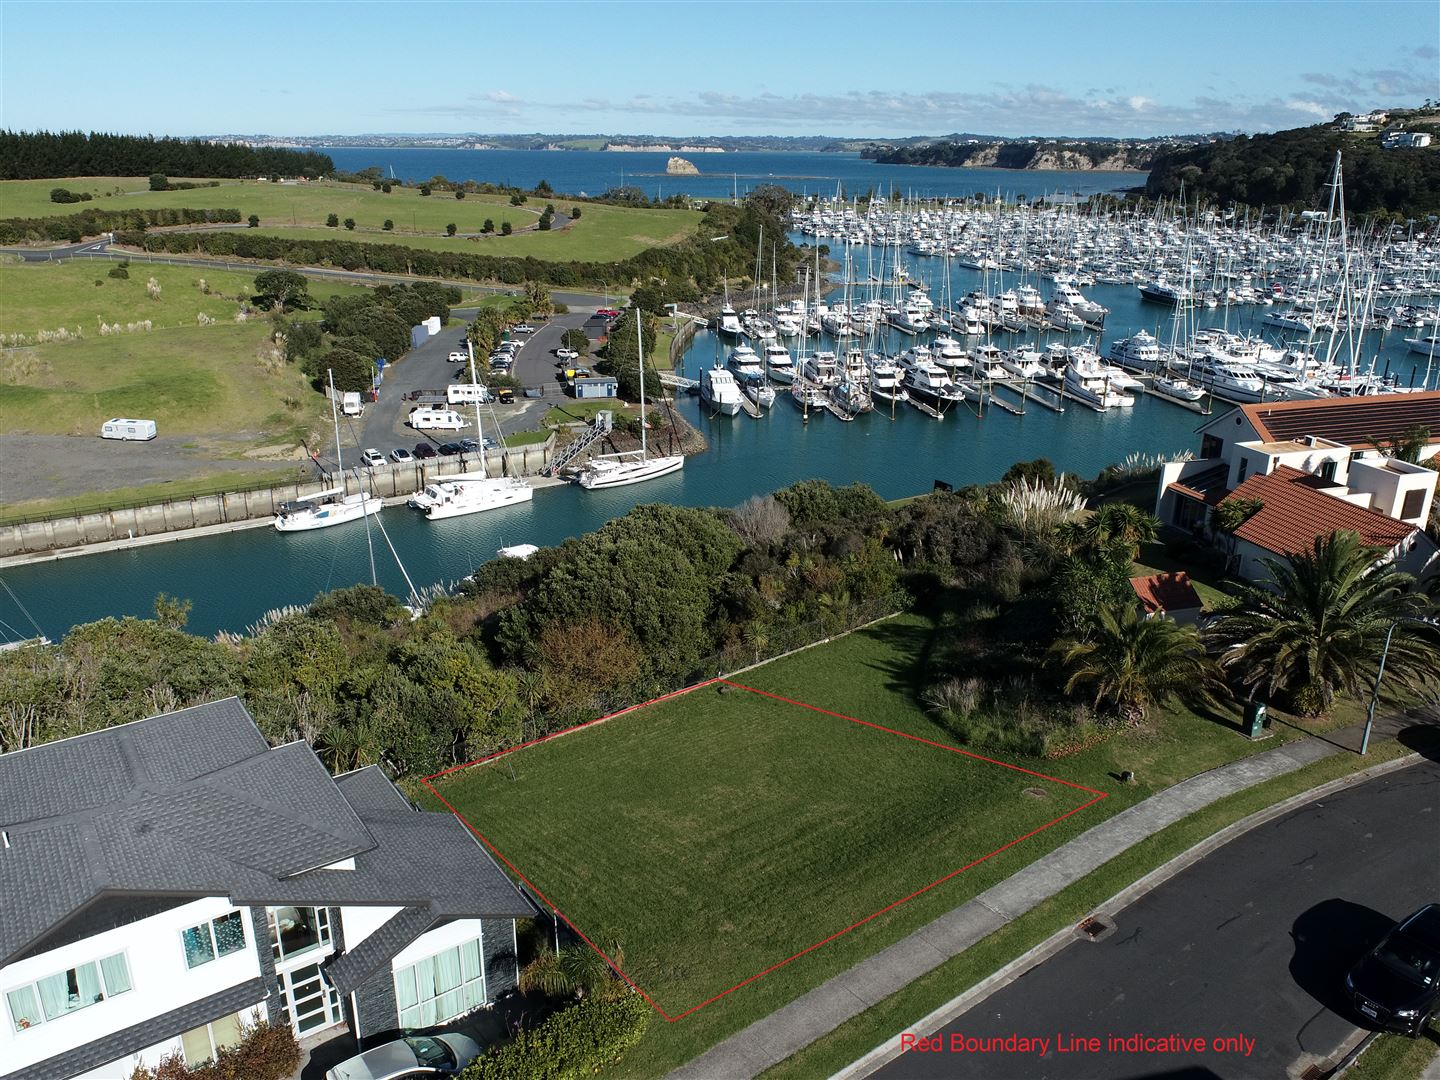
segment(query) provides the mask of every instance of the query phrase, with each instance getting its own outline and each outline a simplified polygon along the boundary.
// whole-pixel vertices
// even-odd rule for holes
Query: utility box
[[[1246,736],[1251,739],[1257,739],[1266,737],[1268,724],[1268,710],[1265,703],[1257,701],[1247,701],[1244,708],[1244,723]]]

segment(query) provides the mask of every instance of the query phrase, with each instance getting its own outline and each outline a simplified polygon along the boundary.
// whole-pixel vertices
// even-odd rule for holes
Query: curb
[[[1417,752],[1329,781],[1295,795],[1233,823],[1177,855],[1094,907],[1092,915],[1113,915],[1232,840],[1307,803],[1420,762],[1424,756]],[[906,1030],[929,1032],[947,1024],[1060,951],[1075,939],[1075,927],[1067,925],[1011,962],[909,1026]],[[830,1080],[860,1080],[901,1055],[899,1033],[833,1074]]]

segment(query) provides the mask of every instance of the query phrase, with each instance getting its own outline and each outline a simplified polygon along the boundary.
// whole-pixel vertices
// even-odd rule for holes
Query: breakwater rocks
[[[699,169],[694,163],[682,157],[672,155],[667,162],[666,171],[667,175],[699,175]]]

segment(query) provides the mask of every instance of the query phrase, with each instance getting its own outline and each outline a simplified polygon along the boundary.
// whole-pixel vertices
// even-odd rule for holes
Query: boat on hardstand
[[[274,522],[275,530],[283,532],[309,531],[361,519],[368,515],[378,513],[383,507],[383,500],[369,492],[347,493],[343,484],[307,497],[283,503]],[[335,430],[337,475],[344,476],[333,373],[329,377],[333,422]]]
[[[685,456],[679,454],[651,457],[648,451],[647,422],[645,418],[644,363],[639,367],[639,387],[641,444],[638,454],[629,452],[590,459],[577,477],[578,485],[587,490],[598,490],[630,485],[661,477],[682,470]],[[641,319],[636,319],[637,356],[645,356],[642,337]]]

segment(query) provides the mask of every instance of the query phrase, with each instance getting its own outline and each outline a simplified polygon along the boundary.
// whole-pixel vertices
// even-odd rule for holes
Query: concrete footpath
[[[1147,837],[1224,798],[1339,753],[1359,749],[1359,728],[1347,729],[1282,745],[1187,779],[1111,817],[1034,862],[1002,882],[737,1033],[670,1074],[672,1080],[738,1080],[758,1075],[987,937]],[[1424,722],[1401,714],[1378,718],[1372,741],[1394,737],[1400,730]]]

